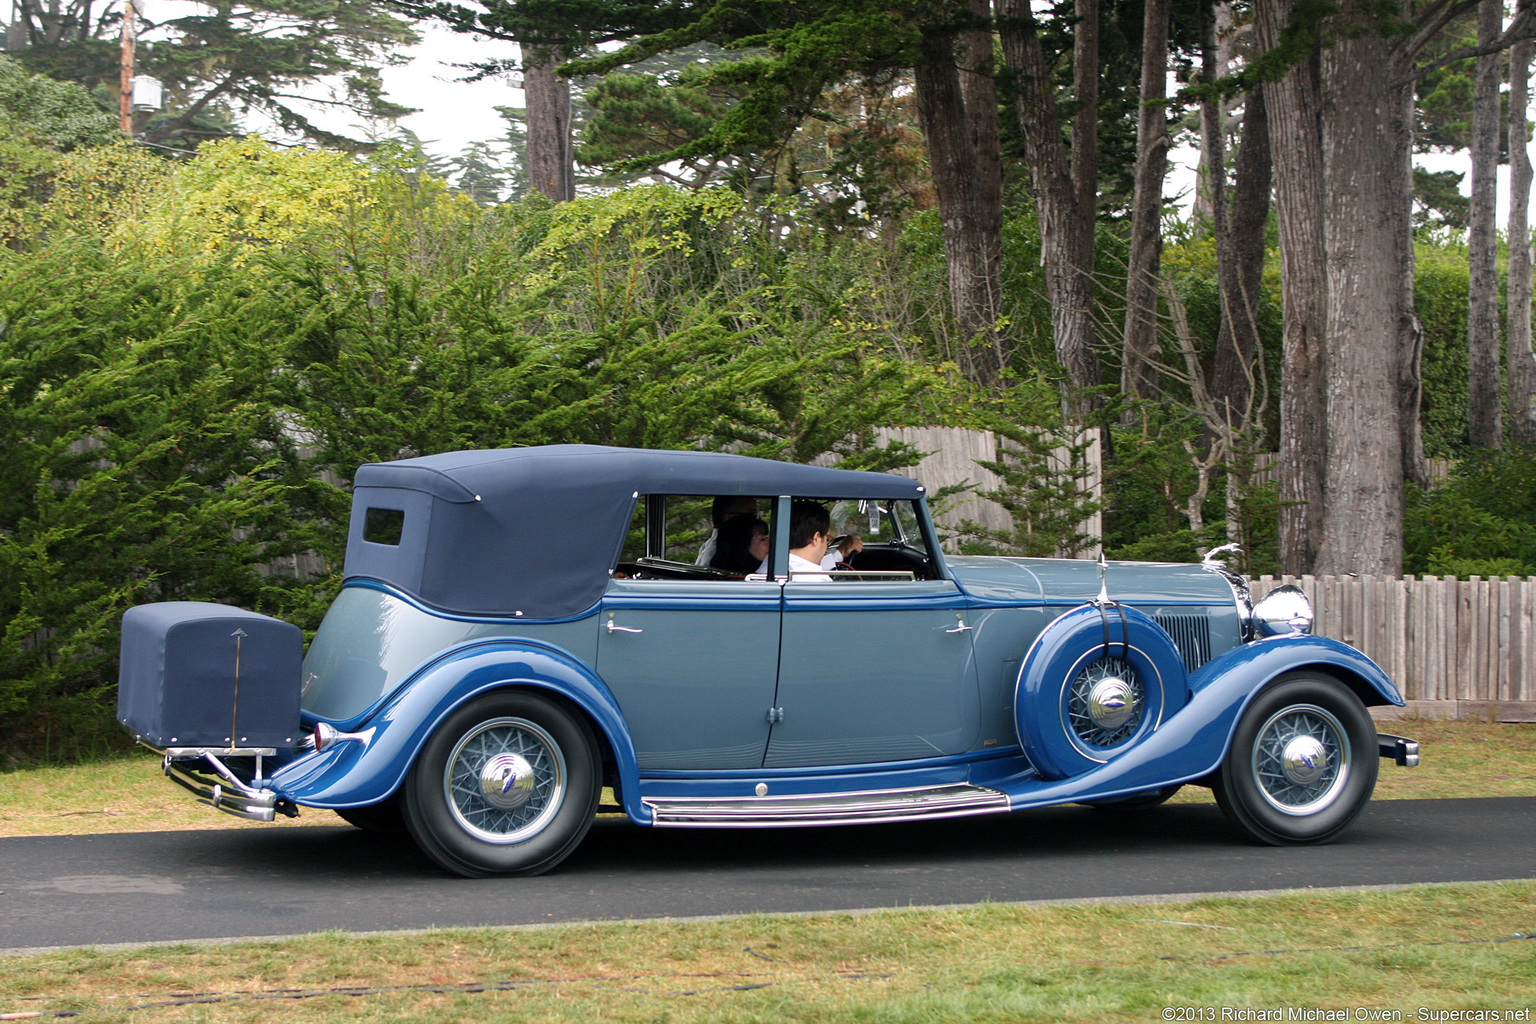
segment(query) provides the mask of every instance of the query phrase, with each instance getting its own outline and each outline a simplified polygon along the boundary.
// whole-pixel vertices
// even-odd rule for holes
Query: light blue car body
[[[556,697],[582,713],[601,743],[607,778],[631,821],[657,825],[656,806],[760,798],[807,799],[968,785],[1002,795],[987,809],[1008,810],[1072,801],[1106,801],[1200,779],[1222,764],[1243,709],[1269,682],[1300,669],[1323,673],[1344,683],[1367,705],[1404,703],[1398,691],[1375,663],[1343,643],[1302,633],[1255,638],[1242,582],[1216,564],[1099,563],[1062,559],[942,556],[920,487],[910,486],[933,578],[815,583],[783,579],[756,580],[604,578],[589,608],[552,618],[445,611],[385,579],[352,573],[358,538],[349,549],[348,581],[305,660],[304,728],[323,722],[361,740],[320,750],[280,752],[266,785],[294,804],[325,808],[365,807],[398,791],[428,736],[455,709],[491,690],[520,687]],[[1050,643],[1073,612],[1091,618],[1107,597],[1110,607],[1134,610],[1168,639],[1156,671],[1171,682],[1157,721],[1121,749],[1066,758],[1076,763],[1043,771],[1045,746],[1030,751],[1031,724],[1058,714],[1056,696],[1032,697],[1024,671],[1032,656],[1037,679],[1062,673]],[[862,474],[828,473],[825,497],[859,498]],[[349,671],[371,677],[361,688],[337,684]],[[405,638],[377,647],[378,638],[393,631]],[[518,499],[537,507],[541,494],[525,491]],[[588,539],[606,551],[620,538]],[[612,521],[627,527],[634,509]],[[771,808],[750,822],[772,821]],[[707,480],[687,484],[702,494]]]

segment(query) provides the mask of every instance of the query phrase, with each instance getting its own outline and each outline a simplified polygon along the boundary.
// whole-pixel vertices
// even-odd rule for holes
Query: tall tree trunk
[[[1154,364],[1158,353],[1158,299],[1162,241],[1160,227],[1169,138],[1163,101],[1166,96],[1168,37],[1171,0],[1145,0],[1135,179],[1127,277],[1121,389],[1133,397],[1149,399],[1158,394],[1158,374]]]
[[[1348,0],[1338,40],[1321,54],[1324,223],[1324,248],[1328,286],[1326,304],[1326,392],[1330,448],[1325,480],[1324,540],[1317,561],[1317,572],[1398,575],[1401,565],[1405,491],[1404,480],[1403,367],[1411,347],[1403,328],[1412,322],[1412,306],[1404,307],[1403,250],[1407,242],[1410,196],[1401,195],[1403,89],[1395,85],[1396,59],[1385,38],[1376,32],[1351,33],[1349,22],[1380,14],[1377,0]]]
[[[566,58],[559,47],[523,44],[523,65],[527,115],[526,166],[530,185],[555,203],[574,199],[574,165],[572,142],[572,109],[569,81],[554,71]]]
[[[915,75],[919,117],[928,153],[942,222],[950,298],[957,323],[966,337],[959,354],[962,373],[984,387],[999,387],[1006,356],[997,323],[1000,316],[1002,192],[1000,148],[992,67],[992,37],[989,28],[970,28],[956,33],[952,28],[924,35],[920,46],[922,58]],[[969,0],[969,12],[984,21],[991,14],[986,0]]]
[[[1324,471],[1329,456],[1325,398],[1323,333],[1327,286],[1324,262],[1321,129],[1320,62],[1316,53],[1265,89],[1273,161],[1282,270],[1283,333],[1279,465],[1279,553],[1283,572],[1299,575],[1313,572],[1323,535]],[[1260,50],[1274,50],[1295,0],[1277,0],[1255,6],[1255,28]]]
[[[1225,256],[1218,265],[1221,318],[1213,367],[1211,393],[1221,415],[1229,424],[1241,422],[1253,397],[1251,391],[1255,373],[1255,355],[1258,345],[1257,316],[1265,254],[1265,234],[1269,211],[1272,178],[1267,95],[1272,86],[1260,83],[1245,97],[1241,143],[1235,163],[1235,180],[1225,222],[1226,244],[1217,251]]]
[[[1056,355],[1075,395],[1067,414],[1078,423],[1087,415],[1089,403],[1084,392],[1102,383],[1096,348],[1097,331],[1092,315],[1095,210],[1097,195],[1098,0],[1078,0],[1074,49],[1074,89],[1079,108],[1072,121],[1072,147],[1069,155],[1055,111],[1056,99],[1050,70],[1045,64],[1029,0],[998,0],[999,26],[1005,58],[1018,86],[1017,109],[1028,162],[1032,173]]]
[[[1528,212],[1532,178],[1527,120],[1532,42],[1527,39],[1510,48],[1508,146],[1511,173],[1508,229],[1507,308],[1507,336],[1510,440],[1523,445],[1536,445],[1536,356],[1532,349],[1532,256],[1529,237]],[[1530,7],[1533,0],[1519,0],[1518,11]]]
[[[1469,269],[1468,352],[1469,439],[1474,448],[1501,448],[1500,349],[1496,255],[1496,175],[1499,153],[1501,52],[1478,57],[1475,66],[1471,148],[1471,198],[1468,249]],[[1502,34],[1503,0],[1481,0],[1478,11],[1478,43],[1485,46]]]

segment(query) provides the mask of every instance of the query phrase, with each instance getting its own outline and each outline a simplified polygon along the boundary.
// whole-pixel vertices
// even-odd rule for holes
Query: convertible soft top
[[[580,445],[560,445],[514,449],[454,452],[360,467],[356,475],[344,575],[347,580],[368,579],[390,584],[430,606],[450,613],[558,619],[585,612],[599,600],[624,542],[638,494],[732,495],[831,498],[918,499],[926,492],[916,481],[895,475],[823,468],[713,452],[644,450]]]

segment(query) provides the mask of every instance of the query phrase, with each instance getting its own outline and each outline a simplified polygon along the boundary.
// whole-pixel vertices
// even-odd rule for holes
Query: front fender
[[[1365,655],[1333,639],[1303,635],[1258,640],[1210,661],[1189,678],[1193,692],[1188,704],[1169,718],[1163,726],[1132,749],[1097,768],[1068,779],[1042,784],[1039,780],[1021,781],[1012,787],[1004,785],[1014,809],[1079,800],[1105,799],[1200,779],[1214,771],[1226,756],[1237,722],[1247,706],[1265,686],[1287,672],[1311,668],[1335,676],[1352,689],[1366,705],[1404,705],[1404,699],[1382,670]]]
[[[290,762],[272,775],[267,785],[297,804],[328,809],[363,806],[381,801],[400,786],[421,748],[443,718],[464,703],[485,692],[511,686],[553,692],[573,702],[591,717],[613,751],[626,812],[639,823],[649,823],[649,812],[639,800],[639,772],[633,745],[616,700],[601,679],[582,663],[557,648],[532,641],[496,641],[464,647],[429,665],[352,731],[365,737],[363,741],[345,741]]]

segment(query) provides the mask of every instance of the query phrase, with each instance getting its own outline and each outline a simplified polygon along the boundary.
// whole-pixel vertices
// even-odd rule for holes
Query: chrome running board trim
[[[1011,808],[1007,794],[991,789],[962,784],[948,786],[836,794],[718,798],[699,797],[643,798],[643,803],[651,810],[654,824],[659,827],[779,827],[907,821],[1006,812]]]

